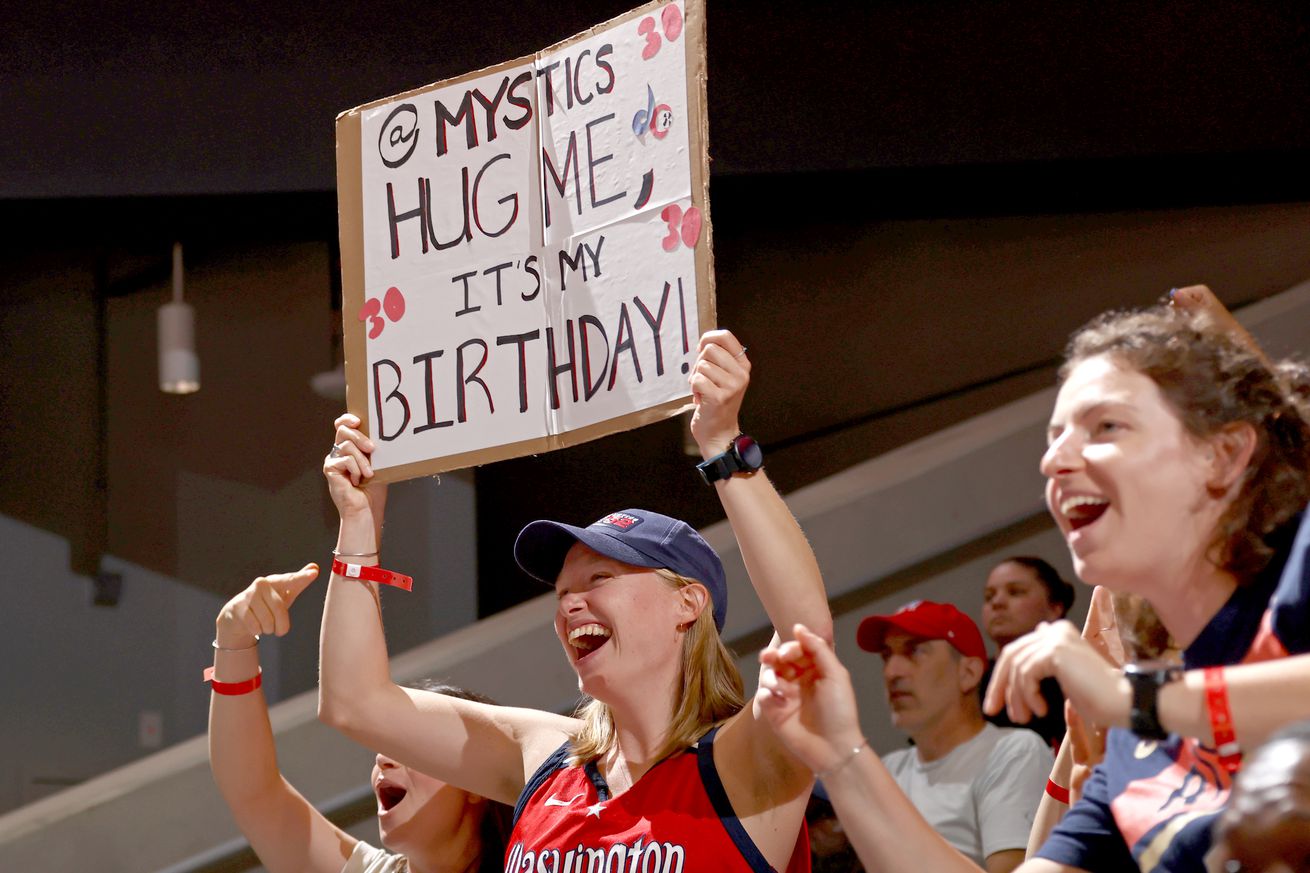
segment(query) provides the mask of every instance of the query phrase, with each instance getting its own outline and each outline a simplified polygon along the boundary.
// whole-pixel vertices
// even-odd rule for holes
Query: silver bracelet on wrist
[[[378,557],[380,552],[362,553],[348,553],[340,552],[333,548],[332,553],[335,557],[358,558],[363,558]]]
[[[836,764],[827,770],[814,772],[815,777],[821,780],[829,778],[842,770],[861,753],[864,749],[869,747],[868,739],[864,739],[861,743],[853,748],[851,752]]]
[[[257,647],[260,639],[260,635],[255,635],[253,643],[247,646],[234,648],[220,646],[216,638],[212,643],[212,646],[215,650],[223,652],[232,652],[245,651]]]

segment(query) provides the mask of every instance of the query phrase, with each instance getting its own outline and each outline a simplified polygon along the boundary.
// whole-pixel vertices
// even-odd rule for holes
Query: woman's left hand
[[[688,378],[696,407],[691,420],[691,431],[705,459],[726,451],[731,441],[740,433],[738,417],[750,377],[751,365],[744,346],[728,330],[713,330],[705,333],[700,339],[697,359]]]
[[[828,771],[846,759],[852,749],[863,744],[854,691],[849,673],[837,658],[830,644],[800,623],[793,628],[794,639],[786,642],[775,642],[759,654],[764,667],[755,699],[756,706],[784,744],[813,772]]]
[[[1129,722],[1130,700],[1126,681],[1092,644],[1082,638],[1072,623],[1063,620],[1051,623],[1043,622],[1033,631],[1006,646],[998,659],[984,702],[985,713],[996,714],[1004,708],[1012,722],[1025,723],[1035,715],[1045,715],[1047,707],[1039,688],[1042,679],[1052,676],[1057,679],[1065,695],[1085,719],[1098,725],[1127,726]]]

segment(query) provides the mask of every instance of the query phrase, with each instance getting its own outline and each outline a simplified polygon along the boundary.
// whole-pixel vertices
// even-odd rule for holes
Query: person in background
[[[1048,562],[1036,556],[1012,556],[1004,559],[989,572],[984,588],[982,616],[983,629],[999,649],[1035,629],[1042,622],[1052,622],[1066,617],[1073,605],[1076,593],[1073,585],[1062,578],[1058,570]]]
[[[1051,752],[1037,735],[1026,729],[999,728],[984,721],[978,689],[987,661],[983,638],[974,622],[952,605],[916,600],[892,614],[867,616],[860,624],[856,640],[862,649],[882,655],[885,689],[894,725],[909,735],[915,746],[890,753],[883,758],[888,772],[932,827],[966,856],[991,873],[1007,873],[1022,862],[1029,832],[1052,762]]]
[[[385,851],[353,837],[334,825],[286,781],[279,770],[266,701],[260,686],[258,643],[261,635],[285,635],[290,629],[289,607],[317,576],[320,569],[312,562],[297,572],[259,577],[226,604],[217,616],[209,730],[210,764],[217,786],[243,834],[269,873],[401,873],[456,873],[501,871],[509,808],[463,791],[377,754],[370,782],[377,797],[379,835]],[[489,703],[484,697],[445,685],[421,683],[429,691]]]
[[[1066,617],[1075,600],[1075,590],[1050,563],[1036,556],[1011,556],[998,563],[989,573],[984,587],[982,616],[984,629],[999,650],[1014,640],[1034,630],[1043,622],[1057,621]],[[1025,727],[1035,731],[1057,752],[1065,733],[1064,697],[1057,681],[1050,678],[1042,681],[1041,690],[1047,706],[1045,713],[1021,725],[1015,725],[1004,712],[988,715],[986,720],[1001,727]],[[989,662],[987,671],[979,688],[980,701],[990,680],[994,662]]]
[[[845,832],[844,828],[821,783],[816,783],[806,809],[806,821],[810,845],[812,873],[864,873],[864,869]]]
[[[1212,873],[1310,873],[1310,721],[1297,723],[1281,730],[1249,756],[1235,781],[1228,805],[1215,825],[1215,846],[1207,860],[1207,869]]]

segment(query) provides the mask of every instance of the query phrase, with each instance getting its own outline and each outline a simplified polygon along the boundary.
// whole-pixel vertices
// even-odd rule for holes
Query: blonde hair
[[[723,643],[713,621],[713,603],[708,602],[683,636],[681,655],[681,678],[666,738],[655,759],[661,760],[693,744],[712,726],[727,719],[741,710],[745,703],[743,682],[731,653]],[[588,697],[579,705],[576,715],[583,723],[573,740],[569,764],[575,766],[601,757],[612,750],[618,742],[612,713],[607,703]],[[699,582],[663,568],[654,571],[676,590]]]

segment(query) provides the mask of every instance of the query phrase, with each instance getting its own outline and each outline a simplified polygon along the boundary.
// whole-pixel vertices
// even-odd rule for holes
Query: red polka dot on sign
[[[388,289],[384,297],[383,307],[389,319],[393,322],[398,322],[403,316],[405,312],[405,300],[403,295],[398,288],[393,286]]]

